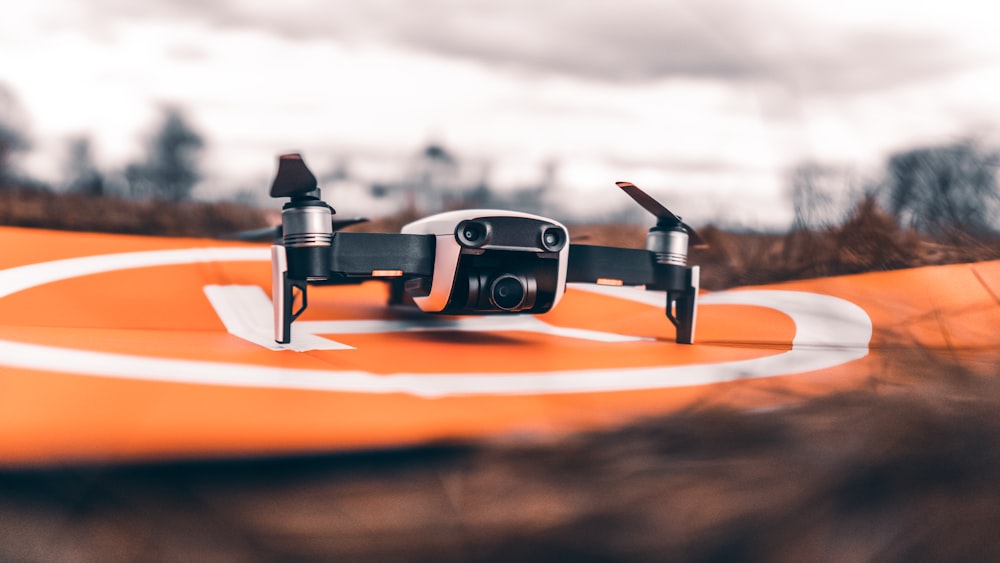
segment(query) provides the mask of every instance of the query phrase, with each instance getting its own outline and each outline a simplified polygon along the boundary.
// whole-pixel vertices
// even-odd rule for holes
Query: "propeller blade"
[[[616,183],[620,188],[642,207],[653,215],[659,220],[666,221],[670,221],[676,224],[681,223],[681,219],[653,198],[632,183],[621,181]]]
[[[354,217],[356,218],[344,219],[333,219],[332,223],[333,225],[333,231],[338,231],[344,228],[352,226],[358,224],[364,223],[369,221],[369,219],[364,217]]]
[[[277,173],[270,189],[270,196],[277,198],[306,194],[317,189],[317,179],[305,164],[299,153],[280,155]]]
[[[652,214],[657,218],[658,222],[668,226],[680,225],[688,235],[692,245],[696,247],[703,247],[707,245],[694,229],[682,221],[681,218],[670,211],[656,200],[631,182],[620,181],[615,183],[621,189],[643,208]]]

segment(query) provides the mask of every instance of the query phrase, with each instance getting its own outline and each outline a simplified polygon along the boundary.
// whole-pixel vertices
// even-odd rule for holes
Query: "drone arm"
[[[333,275],[352,278],[417,277],[433,275],[436,244],[435,235],[339,232],[334,235],[330,249],[330,270]]]
[[[277,343],[288,344],[291,338],[291,324],[307,307],[308,282],[349,283],[373,279],[398,279],[433,275],[436,241],[434,235],[417,235],[338,232],[332,236],[330,246],[321,253],[312,252],[309,248],[288,249],[281,245],[272,245],[272,298],[274,310],[274,337]],[[295,303],[297,296],[301,301],[296,309]],[[297,255],[290,257],[289,249]],[[321,271],[326,275],[315,275]]]
[[[628,286],[645,285],[647,290],[666,291],[666,315],[676,329],[676,339],[678,343],[693,344],[694,338],[699,281],[699,268],[658,262],[656,253],[645,250],[586,245],[571,245],[567,273],[567,282],[577,282]]]
[[[654,283],[655,279],[654,263],[650,252],[644,250],[592,245],[570,244],[567,273],[567,282],[595,283],[609,285],[645,285]]]

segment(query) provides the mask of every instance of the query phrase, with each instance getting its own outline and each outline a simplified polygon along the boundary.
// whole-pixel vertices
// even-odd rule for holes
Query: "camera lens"
[[[486,241],[488,230],[486,225],[477,221],[463,221],[456,227],[456,238],[461,245],[468,247],[477,247],[481,245]]]
[[[525,288],[523,283],[513,275],[505,274],[493,281],[490,288],[490,299],[498,308],[509,311],[515,310],[523,303],[525,295]]]
[[[543,248],[551,252],[557,252],[563,248],[566,241],[563,230],[557,227],[546,227],[541,234],[541,242]]]

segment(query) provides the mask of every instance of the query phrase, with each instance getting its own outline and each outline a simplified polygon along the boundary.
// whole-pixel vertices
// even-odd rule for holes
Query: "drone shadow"
[[[457,330],[442,329],[435,330],[407,331],[399,335],[403,337],[426,342],[441,343],[495,345],[522,345],[526,343],[526,339],[517,337],[487,332],[472,332]]]

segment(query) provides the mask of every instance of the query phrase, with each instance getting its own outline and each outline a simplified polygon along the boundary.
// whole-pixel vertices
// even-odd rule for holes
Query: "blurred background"
[[[554,217],[591,242],[642,245],[650,219],[614,187],[615,180],[633,181],[698,228],[712,248],[692,251],[706,289],[920,265],[1000,258],[997,168],[1000,164],[1000,41],[995,4],[982,0],[701,1],[343,0],[38,0],[5,4],[0,23],[0,225],[215,237],[278,222],[279,203],[266,197],[279,153],[301,151],[339,215],[373,217],[367,228],[391,229],[421,214],[464,206],[512,208]],[[873,376],[857,390],[763,413],[698,408],[604,432],[547,443],[442,444],[411,450],[284,459],[11,469],[0,470],[0,561],[176,560],[684,561],[986,561],[1000,558],[997,536],[1000,421],[999,381],[950,362],[946,351],[902,346],[885,353],[906,377]]]
[[[612,182],[625,179],[642,186],[690,222],[760,230],[785,230],[796,221],[815,222],[882,187],[910,164],[891,161],[921,148],[968,168],[995,163],[1000,81],[1000,44],[992,25],[993,6],[983,0],[921,2],[847,0],[838,3],[610,0],[586,2],[474,1],[207,1],[44,0],[7,6],[0,28],[0,174],[21,184],[129,198],[225,200],[263,206],[277,154],[301,150],[340,214],[386,216],[408,208],[428,212],[461,205],[514,207],[574,222],[639,221],[643,212],[615,192]],[[995,185],[977,192],[979,206],[995,204]],[[971,219],[995,228],[996,213]]]

